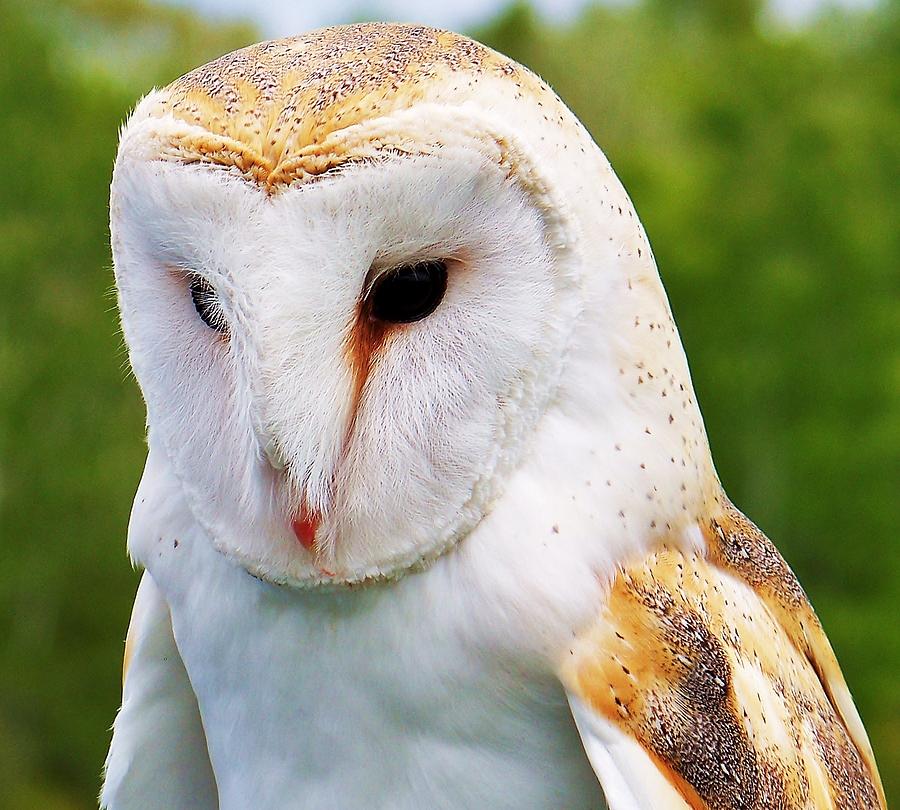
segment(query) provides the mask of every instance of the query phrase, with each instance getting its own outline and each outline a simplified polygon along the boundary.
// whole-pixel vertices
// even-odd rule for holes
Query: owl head
[[[699,510],[714,477],[681,346],[644,232],[620,183],[584,128],[546,84],[517,64],[470,39],[425,27],[371,24],[333,28],[245,48],[198,69],[144,98],[123,129],[111,191],[112,242],[123,329],[147,406],[150,446],[168,465],[197,521],[218,549],[260,577],[297,586],[396,577],[436,558],[477,533],[514,490],[524,517],[569,500],[591,479],[599,491],[589,510],[610,543],[631,542]]]

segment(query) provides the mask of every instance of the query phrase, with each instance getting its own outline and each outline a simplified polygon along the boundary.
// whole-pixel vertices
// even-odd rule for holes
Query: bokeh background
[[[462,3],[459,26],[544,75],[589,127],[628,187],[650,235],[684,340],[721,476],[733,499],[771,535],[802,578],[833,642],[868,727],[890,796],[900,800],[900,549],[897,538],[900,471],[900,2],[833,5],[785,0],[774,8],[756,0],[649,0],[602,5],[546,0],[538,6]],[[219,54],[293,26],[379,17],[332,4],[255,3],[238,1],[182,0],[178,7],[131,0],[0,0],[0,643],[0,808],[93,808],[111,723],[118,703],[122,642],[138,577],[124,555],[125,526],[144,456],[142,404],[118,334],[107,233],[107,194],[118,128],[140,94]],[[452,25],[446,3],[390,3],[390,16]]]

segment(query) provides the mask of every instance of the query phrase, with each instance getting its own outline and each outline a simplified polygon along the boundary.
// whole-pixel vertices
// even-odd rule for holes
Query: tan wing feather
[[[832,705],[838,713],[875,782],[882,805],[886,803],[872,748],[830,643],[806,595],[793,572],[775,547],[763,532],[726,499],[726,509],[720,517],[712,521],[707,538],[710,560],[749,584],[777,618],[795,646],[803,652],[815,670]]]
[[[122,667],[122,688],[124,689],[135,651],[138,645],[138,638],[141,631],[146,609],[142,607],[141,593],[139,589],[133,605],[125,640]]]
[[[579,638],[561,672],[568,691],[638,740],[692,808],[731,809],[885,808],[885,801],[872,752],[829,643],[797,579],[767,538],[731,505],[705,527],[707,554],[690,554],[665,546],[636,564],[621,568],[597,622]]]

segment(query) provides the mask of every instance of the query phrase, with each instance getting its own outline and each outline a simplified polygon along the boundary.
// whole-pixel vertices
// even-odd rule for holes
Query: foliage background
[[[890,797],[900,800],[900,549],[896,537],[900,483],[900,210],[900,3],[892,0],[867,13],[827,13],[810,26],[787,32],[765,21],[755,0],[646,0],[623,9],[590,8],[570,24],[551,26],[518,4],[475,35],[543,74],[587,124],[629,189],[651,237],[687,349],[721,477],[734,500],[769,532],[800,575],[832,639],[871,735]],[[259,38],[249,26],[212,24],[184,12],[131,0],[0,0],[0,137],[3,171],[0,199],[0,808],[92,808],[119,691],[121,645],[138,576],[124,557],[124,533],[143,458],[143,409],[117,330],[107,233],[107,192],[118,127],[139,95],[205,60]]]

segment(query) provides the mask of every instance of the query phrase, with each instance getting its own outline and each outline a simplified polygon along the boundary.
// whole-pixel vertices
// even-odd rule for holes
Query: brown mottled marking
[[[798,580],[776,548],[760,529],[722,496],[723,512],[711,520],[705,532],[710,559],[751,586],[790,637],[792,642],[806,657],[816,672],[831,704],[836,710],[873,778],[883,802],[884,796],[872,749],[830,643]]]
[[[710,558],[725,569],[730,570],[756,589],[766,593],[787,611],[800,608],[818,623],[800,584],[782,556],[768,538],[745,516],[727,500],[723,513],[709,522],[707,537]]]
[[[620,569],[596,623],[582,636],[560,672],[567,688],[593,709],[631,734],[645,749],[691,807],[715,810],[792,810],[885,808],[878,774],[861,724],[849,717],[844,697],[834,700],[843,683],[829,646],[823,652],[821,628],[792,572],[770,542],[730,504],[707,527],[708,555],[690,554],[664,546],[646,558]]]
[[[162,91],[147,113],[154,118],[169,116],[192,127],[176,134],[159,156],[184,162],[201,162],[230,167],[268,188],[326,172],[346,159],[332,138],[348,128],[428,99],[435,86],[461,80],[469,82],[489,74],[504,77],[533,93],[555,98],[540,80],[514,62],[473,40],[445,31],[422,26],[393,24],[363,24],[323,29],[292,38],[264,42],[227,54],[184,75]]]

